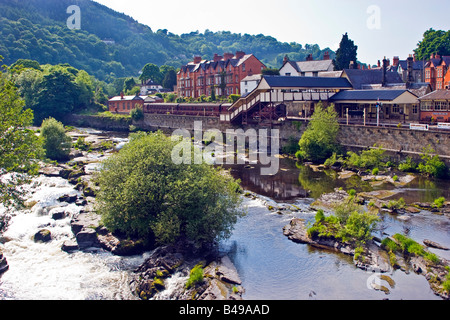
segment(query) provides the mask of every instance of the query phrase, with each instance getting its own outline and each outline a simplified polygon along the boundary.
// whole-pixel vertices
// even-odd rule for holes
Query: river
[[[441,300],[432,291],[424,276],[397,270],[388,275],[396,282],[389,294],[371,289],[368,284],[375,274],[357,269],[348,256],[315,249],[290,241],[283,234],[282,229],[294,217],[313,220],[315,212],[309,209],[310,203],[322,193],[333,191],[335,187],[352,188],[358,191],[367,191],[372,188],[355,178],[344,180],[339,179],[331,172],[315,172],[311,168],[297,165],[292,160],[282,159],[280,172],[275,176],[262,177],[258,168],[232,167],[231,173],[241,180],[242,187],[257,194],[257,198],[244,198],[247,215],[238,221],[231,238],[221,243],[220,250],[230,256],[240,274],[245,292],[243,296],[244,300],[371,299]],[[30,201],[37,201],[31,208],[14,212],[9,227],[0,239],[0,247],[8,261],[9,270],[0,277],[0,300],[135,300],[128,287],[131,272],[144,261],[149,253],[131,257],[118,257],[103,251],[66,253],[60,249],[65,240],[74,239],[70,227],[70,217],[60,220],[50,218],[49,211],[61,195],[78,192],[63,178],[39,176],[29,187]],[[388,235],[401,231],[420,243],[423,239],[429,239],[450,247],[450,218],[423,211],[406,222],[388,214],[383,214],[382,228]],[[396,195],[416,201],[430,201],[440,195],[450,199],[450,183],[446,181],[430,182],[423,179],[416,179]],[[35,243],[31,237],[42,227],[50,230],[53,238],[49,243]],[[301,210],[294,213],[270,211],[267,206],[267,202],[275,207],[293,203]],[[67,204],[67,210],[76,215],[80,208],[72,204]],[[431,249],[438,255],[450,259],[450,252]]]

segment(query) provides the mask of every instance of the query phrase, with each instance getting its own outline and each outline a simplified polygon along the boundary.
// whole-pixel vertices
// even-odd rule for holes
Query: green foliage
[[[299,159],[312,161],[321,163],[331,156],[337,149],[337,136],[339,129],[338,116],[335,110],[334,105],[330,105],[328,108],[324,108],[321,102],[316,105],[315,110],[306,130],[303,134],[299,142],[299,151],[295,154]]]
[[[335,71],[336,70],[341,70],[348,69],[351,61],[355,62],[355,67],[357,60],[357,52],[358,46],[354,45],[354,42],[349,38],[347,33],[345,33],[342,38],[338,49],[336,52],[336,57],[333,61]]]
[[[240,96],[239,94],[231,94],[228,98],[228,102],[231,103],[235,103],[238,99],[239,101]]]
[[[372,175],[378,175],[379,171],[379,169],[378,168],[374,168],[372,171]]]
[[[299,149],[298,139],[295,139],[297,138],[291,136],[290,138],[289,136],[288,142],[283,146],[282,147],[282,153],[285,154],[291,155],[295,155],[296,153]]]
[[[416,57],[419,61],[423,60],[428,61],[426,60],[430,59],[431,54],[450,55],[450,31],[436,30],[431,28],[424,33],[423,38],[419,43],[417,49],[415,49]]]
[[[0,70],[0,177],[0,203],[8,207],[15,206],[19,206],[23,204],[22,191],[17,187],[28,181],[28,176],[37,174],[38,168],[37,162],[42,155],[42,151],[40,141],[33,131],[27,128],[32,125],[33,117],[33,112],[29,109],[24,109],[24,100],[20,98],[17,88],[7,75]],[[12,174],[7,179],[6,174]]]
[[[399,210],[405,208],[406,204],[405,200],[402,198],[401,198],[397,200],[390,200],[386,205],[382,205],[385,207],[389,209],[394,211]]]
[[[416,172],[417,168],[417,165],[411,157],[407,157],[405,161],[401,162],[398,167],[399,170],[405,172]]]
[[[322,210],[317,212],[314,224],[308,228],[308,235],[313,238],[316,237],[325,237],[337,239],[337,240],[352,244],[358,247],[364,244],[372,239],[372,232],[375,228],[379,219],[377,215],[369,212],[364,212],[363,207],[355,203],[353,197],[349,197],[348,201],[345,201],[334,208],[335,214],[325,217]]]
[[[189,277],[185,285],[186,289],[188,289],[202,283],[203,281],[203,269],[201,264],[197,265],[190,271],[190,273]]]
[[[427,250],[421,245],[413,240],[412,239],[400,234],[396,234],[392,236],[396,240],[399,247],[399,250],[405,252],[403,253],[415,254],[415,255],[424,257],[427,260],[431,262],[435,263],[439,262],[439,258],[433,253],[432,253]]]
[[[177,147],[186,146],[187,150],[193,152],[192,145],[184,145],[167,137],[161,132],[148,134],[140,132],[132,135],[129,143],[118,153],[104,161],[103,168],[98,177],[100,190],[97,196],[97,209],[106,227],[110,230],[124,233],[131,237],[138,237],[146,240],[150,243],[167,244],[182,240],[192,241],[199,244],[212,244],[217,240],[229,237],[237,218],[243,215],[238,192],[239,184],[226,171],[204,164],[175,164],[172,160],[172,150]]]
[[[143,119],[144,117],[144,113],[142,108],[143,107],[137,106],[131,110],[130,114],[131,118],[135,121],[139,121]]]
[[[429,145],[424,148],[421,157],[423,162],[419,163],[418,167],[418,171],[423,174],[437,178],[445,178],[448,174],[448,169],[444,162],[440,160],[439,155],[433,155],[436,151]]]
[[[84,137],[79,137],[75,143],[73,145],[74,148],[78,150],[84,151],[88,151],[91,147],[91,143],[86,142]]]
[[[262,71],[262,75],[280,75],[279,70],[280,69],[274,68],[264,68]]]
[[[382,166],[382,162],[384,158],[385,151],[380,148],[377,148],[375,144],[374,148],[368,149],[369,150],[364,150],[359,154],[349,151],[345,160],[345,165],[349,167],[366,169],[375,168]]]
[[[44,120],[40,129],[42,139],[43,143],[43,147],[45,151],[46,157],[52,160],[67,160],[69,157],[70,150],[72,143],[72,139],[66,135],[64,127],[62,123],[53,118],[49,118]]]
[[[77,0],[77,4],[82,8],[82,25],[80,30],[69,30],[66,25],[67,18],[66,9],[74,1],[66,0],[43,0],[11,1],[0,1],[0,10],[2,14],[0,21],[0,46],[6,64],[10,65],[20,59],[34,59],[41,64],[54,63],[69,63],[77,68],[85,70],[100,80],[112,82],[114,78],[137,75],[144,65],[148,63],[178,67],[188,62],[192,56],[199,54],[206,58],[212,59],[214,53],[242,51],[255,54],[268,66],[277,67],[281,65],[286,54],[293,60],[303,61],[309,53],[316,59],[322,58],[325,51],[329,51],[333,57],[334,53],[330,48],[321,49],[318,45],[302,45],[294,42],[288,43],[278,41],[270,36],[233,33],[225,31],[212,32],[207,29],[204,33],[194,32],[179,35],[163,30],[154,31],[123,14],[114,11],[93,1]],[[114,44],[104,43],[109,39],[114,40]]]
[[[436,208],[440,208],[443,207],[444,204],[446,200],[444,197],[440,197],[440,198],[434,200],[434,205]]]

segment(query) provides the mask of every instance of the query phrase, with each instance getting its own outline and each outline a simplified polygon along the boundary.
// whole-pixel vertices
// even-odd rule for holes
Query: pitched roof
[[[365,70],[359,69],[345,69],[342,76],[347,77],[355,90],[362,89],[362,85],[378,84],[382,84],[382,80],[383,76],[382,74],[382,70],[366,69]],[[386,71],[386,84],[403,83],[401,76],[396,72],[392,72]]]
[[[261,82],[265,81],[269,87],[288,88],[336,88],[351,89],[352,87],[348,80],[344,78],[322,77],[304,77],[282,76],[263,76],[262,80]]]
[[[294,69],[298,72],[314,72],[329,71],[331,66],[332,66],[332,60],[313,60],[311,61],[288,61],[287,63],[291,64]]]
[[[330,98],[330,101],[347,101],[351,100],[358,101],[356,100],[375,101],[379,100],[382,101],[393,101],[406,92],[412,93],[407,90],[350,90],[346,91],[342,91],[336,94]]]
[[[450,90],[436,90],[418,99],[421,100],[450,100]]]
[[[141,100],[145,100],[140,96],[136,95],[133,95],[129,96],[123,96],[123,98],[120,96],[116,96],[110,99],[109,101],[130,101]]]

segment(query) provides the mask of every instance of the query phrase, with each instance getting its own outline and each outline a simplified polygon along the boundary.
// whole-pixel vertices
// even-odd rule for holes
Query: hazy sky
[[[445,30],[450,30],[450,1],[395,0],[243,0],[207,1],[203,0],[94,0],[120,12],[125,13],[141,23],[149,26],[154,31],[165,29],[175,34],[189,33],[196,30],[203,32],[207,29],[214,31],[230,31],[235,33],[262,34],[273,37],[282,42],[296,42],[302,44],[318,44],[322,49],[328,47],[336,51],[344,33],[348,32],[349,37],[358,45],[358,59],[365,63],[375,64],[385,56],[391,59],[395,55],[405,60],[417,46],[425,31],[430,28]]]

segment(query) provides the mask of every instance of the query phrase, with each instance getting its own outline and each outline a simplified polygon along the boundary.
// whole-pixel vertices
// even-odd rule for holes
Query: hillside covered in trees
[[[111,82],[118,77],[138,76],[139,71],[149,62],[159,66],[168,65],[177,68],[190,61],[194,55],[200,55],[207,59],[212,59],[214,53],[234,52],[238,50],[254,54],[269,67],[279,68],[286,53],[293,60],[304,60],[310,52],[315,59],[322,58],[325,51],[329,51],[334,59],[335,53],[328,48],[320,49],[318,45],[313,44],[283,43],[270,36],[262,35],[237,34],[225,31],[213,32],[206,30],[202,33],[197,31],[181,35],[176,35],[167,30],[153,31],[150,27],[139,23],[130,17],[90,0],[1,0],[0,5],[0,53],[4,58],[3,63],[10,65],[21,59],[31,59],[43,64],[62,64],[67,63],[77,69],[84,70],[98,79]],[[67,19],[71,16],[67,12],[67,8],[72,5],[78,5],[81,10],[81,29],[71,29],[67,28]]]

